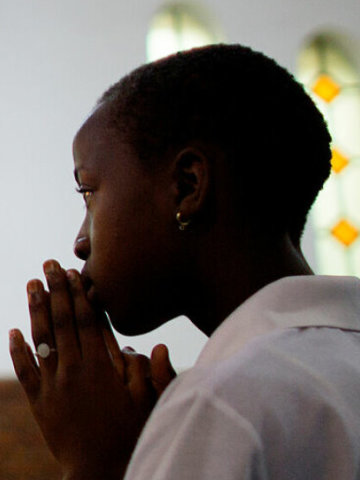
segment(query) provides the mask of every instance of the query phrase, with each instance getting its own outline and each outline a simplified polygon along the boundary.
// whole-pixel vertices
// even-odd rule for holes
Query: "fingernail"
[[[46,262],[45,262],[43,266],[45,274],[50,274],[58,272],[61,270],[60,266],[57,261],[51,260]]]
[[[67,270],[66,273],[66,275],[69,281],[74,284],[76,283],[78,278],[76,274],[73,270]]]
[[[11,342],[12,342],[16,341],[16,339],[18,335],[18,331],[15,329],[11,329],[9,332],[9,338]]]
[[[29,281],[27,285],[27,289],[28,293],[37,293],[41,290],[40,281],[36,280],[31,280],[33,281]]]
[[[28,302],[30,306],[35,306],[40,304],[41,300],[40,294],[38,292],[28,293]]]
[[[39,282],[37,281],[32,281],[28,283],[27,288],[28,297],[28,301],[30,305],[35,305],[39,304],[41,300],[41,296],[40,291],[41,293],[41,287]]]
[[[127,346],[125,347],[121,350],[125,353],[136,353],[135,349],[131,348],[133,347]]]
[[[11,329],[9,332],[9,342],[11,347],[15,347],[21,339],[22,335],[20,331],[17,329]]]

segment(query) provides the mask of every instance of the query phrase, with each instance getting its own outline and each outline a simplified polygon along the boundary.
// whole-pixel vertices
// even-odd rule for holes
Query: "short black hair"
[[[238,201],[265,229],[276,232],[279,228],[288,232],[295,243],[299,244],[309,210],[330,172],[331,140],[323,117],[303,88],[288,71],[263,54],[241,45],[218,44],[184,51],[139,67],[107,90],[100,99],[99,104],[109,104],[112,119],[131,143],[140,159],[153,169],[162,160],[169,149],[182,147],[194,140],[200,140],[220,146],[229,165],[231,175],[238,184]]]

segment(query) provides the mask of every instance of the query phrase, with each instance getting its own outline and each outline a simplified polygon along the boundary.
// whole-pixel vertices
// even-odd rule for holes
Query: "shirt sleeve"
[[[207,480],[239,480],[263,480],[267,478],[264,462],[260,437],[249,422],[222,400],[205,391],[196,391],[186,397],[160,405],[151,417],[140,439],[129,466],[125,480],[144,480],[150,478],[154,480],[182,480],[186,479]]]

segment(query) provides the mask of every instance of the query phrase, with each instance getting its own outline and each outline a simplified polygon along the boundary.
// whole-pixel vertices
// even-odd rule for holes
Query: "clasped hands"
[[[163,344],[155,347],[150,358],[120,349],[108,323],[105,313],[97,311],[89,302],[80,275],[76,270],[64,271],[56,261],[50,260],[43,264],[49,291],[45,290],[41,280],[31,280],[27,286],[33,341],[36,346],[44,343],[50,346],[50,354],[45,358],[35,356],[19,330],[11,330],[10,335],[10,350],[16,373],[26,393],[33,413],[52,452],[63,468],[66,479],[76,480],[105,478],[109,480],[122,478],[132,452],[143,427],[159,396],[175,376],[168,357],[167,349]]]

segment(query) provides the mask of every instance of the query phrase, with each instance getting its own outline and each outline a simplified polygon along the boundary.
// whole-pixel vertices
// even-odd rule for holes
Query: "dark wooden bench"
[[[0,380],[0,480],[59,480],[61,477],[58,465],[48,450],[38,427],[32,416],[25,396],[19,384],[16,380],[5,380]]]

